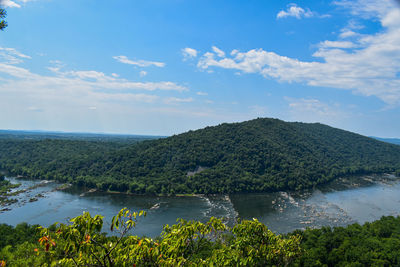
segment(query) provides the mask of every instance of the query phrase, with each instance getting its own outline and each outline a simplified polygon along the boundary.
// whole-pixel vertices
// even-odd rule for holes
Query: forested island
[[[31,139],[11,137],[0,138],[0,168],[16,175],[58,181],[108,191],[127,192],[137,194],[202,194],[252,192],[269,192],[281,190],[300,190],[328,182],[342,176],[376,173],[400,173],[400,147],[357,134],[316,123],[285,122],[277,119],[259,118],[254,120],[238,123],[226,123],[165,138],[132,142],[116,140],[78,140],[42,138]]]

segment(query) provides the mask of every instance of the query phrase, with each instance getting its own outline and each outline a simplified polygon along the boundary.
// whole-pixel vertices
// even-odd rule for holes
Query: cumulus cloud
[[[212,46],[212,49],[217,56],[220,57],[225,57],[225,52],[215,46]]]
[[[143,77],[147,75],[147,72],[145,71],[140,71],[139,75],[141,76],[139,77]]]
[[[221,53],[216,53],[213,48],[211,52],[206,52],[199,60],[197,66],[201,69],[208,70],[216,67],[230,69],[244,73],[258,73],[266,78],[273,79],[283,82],[294,82],[305,83],[312,86],[320,86],[351,90],[356,93],[367,96],[375,96],[391,105],[400,105],[400,99],[400,18],[400,10],[394,2],[383,0],[378,1],[360,0],[356,2],[339,2],[343,6],[349,8],[353,14],[365,17],[372,17],[379,20],[383,28],[379,33],[356,35],[352,42],[339,40],[327,40],[320,43],[317,50],[313,55],[319,61],[304,61],[280,55],[276,53],[262,49],[254,49],[244,52],[233,50],[230,56],[221,57]],[[372,7],[367,4],[373,3]]]
[[[353,37],[358,35],[359,34],[351,30],[347,29],[342,29],[340,34],[339,37],[342,38],[346,38]]]
[[[141,67],[147,67],[152,66],[161,67],[165,67],[166,64],[162,62],[150,61],[144,60],[140,60],[134,61],[129,59],[125,56],[123,55],[119,55],[121,56],[114,56],[113,58],[119,62],[124,64],[135,65]]]
[[[185,61],[197,57],[198,52],[196,52],[198,51],[192,48],[186,47],[181,50],[183,56],[183,60]]]
[[[312,11],[307,8],[308,9],[304,9],[300,7],[293,3],[289,5],[288,4],[287,10],[282,10],[277,14],[277,18],[279,19],[289,17],[296,17],[294,18],[300,19],[303,17],[307,18],[311,17],[315,15]]]

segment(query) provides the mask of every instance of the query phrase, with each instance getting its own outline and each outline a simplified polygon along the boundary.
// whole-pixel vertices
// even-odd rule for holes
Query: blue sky
[[[148,0],[144,1],[122,0],[0,0],[8,13],[7,19],[9,26],[0,35],[0,129],[11,129],[170,135],[221,123],[242,121],[259,117],[273,117],[288,121],[319,122],[365,135],[385,137],[400,137],[400,3],[391,0],[285,1],[221,1]]]

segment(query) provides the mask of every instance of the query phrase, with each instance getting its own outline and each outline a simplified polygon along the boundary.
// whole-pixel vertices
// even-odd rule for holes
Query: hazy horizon
[[[54,130],[31,129],[0,129],[0,132],[4,131],[7,132],[17,132],[34,133],[38,133],[61,134],[75,134],[80,135],[78,134],[99,135],[105,135],[128,136],[140,136],[163,137],[168,137],[174,135],[180,134],[195,130],[203,129],[204,127],[196,129],[190,129],[187,131],[182,132],[169,135],[158,134],[154,135],[154,134],[131,133],[106,132],[85,132]],[[391,139],[400,140],[400,137],[390,136],[366,136],[372,138]],[[226,122],[221,122],[221,123],[214,125],[208,125],[211,126],[217,126],[217,125],[225,123]],[[242,121],[238,122],[231,122],[234,123],[238,123],[243,122],[245,121]],[[292,121],[295,122],[299,122],[301,121]],[[306,122],[301,122],[303,123],[308,123]],[[341,130],[345,130],[347,129],[343,129]]]

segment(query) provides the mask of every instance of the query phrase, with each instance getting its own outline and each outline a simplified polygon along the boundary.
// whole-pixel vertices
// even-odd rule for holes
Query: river
[[[110,219],[123,207],[136,211],[147,210],[147,216],[139,221],[132,234],[154,237],[161,233],[164,224],[174,224],[178,218],[206,221],[212,216],[224,218],[229,225],[233,225],[237,218],[248,219],[256,218],[265,224],[273,231],[277,233],[284,233],[308,227],[335,226],[344,226],[356,222],[360,223],[376,220],[385,215],[400,216],[400,181],[390,174],[380,176],[367,176],[339,179],[333,183],[309,191],[295,192],[283,192],[256,194],[244,194],[211,196],[165,197],[142,196],[97,192],[89,192],[82,188],[72,187],[62,191],[56,190],[59,185],[55,182],[47,181],[18,179],[14,177],[7,177],[12,183],[21,183],[20,187],[13,190],[30,189],[14,197],[19,201],[5,208],[9,209],[0,213],[0,223],[15,225],[21,222],[25,222],[47,226],[55,222],[67,223],[69,219],[88,211],[93,215],[98,214],[105,216],[104,231],[108,231]]]

